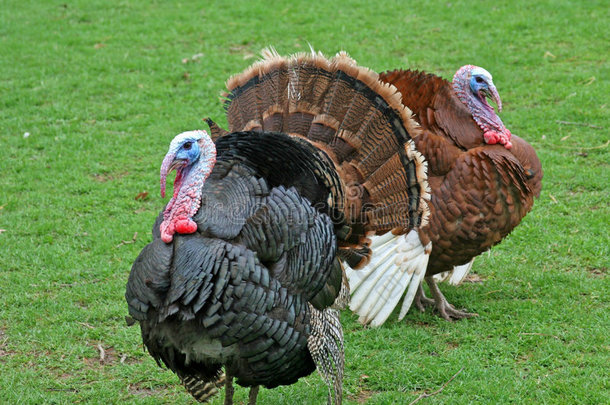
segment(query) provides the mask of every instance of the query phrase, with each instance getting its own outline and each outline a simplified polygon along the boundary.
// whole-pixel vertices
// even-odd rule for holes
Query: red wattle
[[[161,223],[160,228],[161,238],[163,242],[168,243],[172,242],[173,238],[174,230],[172,224],[165,222],[165,221]]]
[[[494,144],[498,143],[505,146],[506,149],[510,149],[512,146],[510,139],[511,135],[509,131],[507,130],[508,133],[499,133],[495,131],[488,131],[484,133],[484,139],[487,144]]]
[[[197,229],[197,225],[193,220],[189,218],[190,219],[185,219],[177,220],[175,223],[175,230],[177,233],[184,234],[189,234],[194,233]]]

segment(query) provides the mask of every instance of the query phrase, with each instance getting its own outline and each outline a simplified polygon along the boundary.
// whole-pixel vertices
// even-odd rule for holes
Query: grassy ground
[[[0,403],[190,403],[173,374],[158,368],[141,347],[138,329],[125,327],[124,287],[131,263],[150,237],[152,221],[164,203],[158,192],[158,168],[171,138],[181,131],[203,127],[201,117],[210,116],[225,124],[218,96],[227,77],[250,64],[263,46],[274,45],[283,54],[307,49],[309,43],[329,55],[343,48],[362,64],[379,71],[399,67],[421,68],[450,78],[457,67],[470,62],[490,69],[504,101],[503,122],[537,149],[545,170],[544,189],[532,212],[506,241],[474,262],[480,282],[443,288],[450,301],[480,313],[480,318],[449,324],[429,314],[410,313],[402,323],[393,319],[382,329],[363,329],[349,312],[343,313],[347,350],[345,403],[406,403],[439,389],[459,372],[441,391],[420,403],[610,403],[609,236],[609,81],[608,3],[604,1],[496,1],[492,2],[428,1],[407,5],[402,1],[353,1],[313,6],[313,2],[224,2],[76,1],[54,2],[4,0],[0,14]],[[322,403],[327,391],[315,373],[292,386],[260,392],[260,403]],[[244,402],[247,392],[238,388],[237,399]]]

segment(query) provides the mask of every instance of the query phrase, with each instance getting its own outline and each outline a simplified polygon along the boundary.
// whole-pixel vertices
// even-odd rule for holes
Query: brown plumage
[[[309,142],[331,159],[341,184],[328,208],[334,219],[345,225],[339,232],[340,254],[352,268],[359,268],[368,263],[371,253],[367,246],[366,234],[380,234],[390,231],[399,234],[427,223],[428,209],[425,200],[429,198],[425,164],[420,153],[415,150],[412,140],[419,134],[418,128],[394,87],[380,82],[377,73],[359,66],[343,51],[330,60],[318,53],[296,55],[290,58],[283,58],[272,50],[264,50],[265,59],[227,81],[226,105],[229,131],[269,131],[286,133]],[[222,130],[216,127],[211,134],[222,134]]]
[[[513,146],[510,151],[498,145],[486,145],[483,141],[482,132],[463,103],[456,97],[450,82],[434,75],[410,71],[397,70],[380,74],[380,79],[396,86],[403,95],[403,101],[413,112],[423,131],[415,140],[417,150],[424,154],[428,163],[429,182],[432,196],[430,226],[421,228],[419,235],[434,242],[426,275],[432,275],[452,269],[456,265],[461,265],[498,243],[516,226],[533,206],[534,198],[539,196],[541,188],[542,168],[535,151],[526,141],[513,135]]]
[[[425,278],[434,297],[434,303],[445,319],[466,317],[472,315],[455,309],[441,294],[432,276],[453,270],[455,266],[467,265],[475,257],[498,243],[516,227],[531,208],[541,189],[542,170],[540,162],[533,148],[525,140],[513,135],[501,125],[508,138],[493,145],[485,143],[484,132],[465,103],[457,97],[452,83],[437,76],[415,71],[397,70],[380,74],[380,79],[397,87],[403,97],[403,103],[413,111],[415,120],[421,125],[422,133],[414,139],[417,150],[425,155],[428,165],[428,179],[431,191],[429,225],[418,228],[421,244],[426,245],[430,242],[432,247],[425,273]],[[415,303],[420,309],[433,301],[425,298],[420,284]],[[370,322],[372,318],[363,304],[355,303],[355,307],[363,317],[361,321]],[[488,79],[501,107],[500,101],[489,74]],[[402,317],[406,311],[403,306]],[[355,286],[363,282],[358,280]],[[377,325],[384,322],[377,320]]]

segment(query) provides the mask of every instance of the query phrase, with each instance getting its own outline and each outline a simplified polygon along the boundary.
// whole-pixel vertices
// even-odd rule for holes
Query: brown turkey
[[[477,315],[458,310],[448,302],[438,288],[434,276],[440,280],[449,278],[453,284],[458,284],[468,272],[475,257],[498,243],[516,227],[531,208],[541,189],[542,168],[534,149],[524,140],[511,134],[486,100],[490,97],[501,111],[502,103],[491,76],[484,68],[468,65],[458,70],[451,83],[437,76],[416,71],[397,70],[380,74],[380,79],[397,87],[402,94],[404,104],[412,110],[423,131],[414,139],[417,150],[425,155],[428,165],[428,179],[431,191],[429,224],[404,236],[389,234],[372,238],[373,258],[367,267],[356,272],[347,270],[352,295],[350,308],[360,316],[360,322],[378,326],[384,323],[404,294],[404,300],[398,319],[403,318],[414,300],[418,308],[423,311],[425,306],[434,305],[444,319],[450,320]],[[422,287],[422,278],[426,280],[434,299],[425,298]]]
[[[251,387],[249,403],[255,403],[259,385],[269,388],[293,383],[317,369],[329,387],[329,402],[341,403],[343,364],[343,340],[336,300],[347,297],[342,260],[355,267],[366,264],[370,255],[368,234],[389,232],[404,233],[427,222],[429,199],[424,159],[415,149],[411,138],[419,132],[409,110],[405,108],[395,87],[379,82],[377,74],[359,66],[343,52],[329,60],[315,53],[284,58],[269,50],[263,59],[227,82],[226,108],[230,133],[222,130],[209,120],[212,138],[204,131],[184,132],[173,139],[161,167],[161,189],[163,195],[167,173],[176,168],[173,196],[153,226],[153,241],[142,250],[132,267],[127,286],[126,298],[130,315],[140,323],[144,345],[157,362],[172,370],[196,399],[205,402],[222,384],[222,367],[225,371],[225,403],[232,403],[232,378],[240,385]]]

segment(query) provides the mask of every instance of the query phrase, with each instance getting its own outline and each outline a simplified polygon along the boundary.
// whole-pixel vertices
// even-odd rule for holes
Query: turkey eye
[[[192,145],[192,143],[190,142],[188,142],[184,144],[183,147],[186,150],[190,150]]]
[[[480,77],[476,77],[476,79],[475,79],[477,83],[483,83],[484,80]]]

